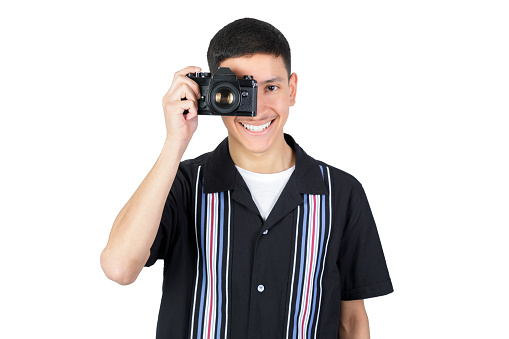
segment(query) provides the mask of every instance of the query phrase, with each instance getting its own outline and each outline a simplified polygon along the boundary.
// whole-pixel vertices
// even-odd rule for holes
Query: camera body
[[[206,72],[188,73],[186,76],[193,80],[199,85],[201,96],[198,101],[198,115],[204,115],[235,116],[256,116],[257,102],[257,83],[252,76],[246,75],[242,78],[237,78],[230,68],[226,67],[220,67],[211,77],[211,73]]]

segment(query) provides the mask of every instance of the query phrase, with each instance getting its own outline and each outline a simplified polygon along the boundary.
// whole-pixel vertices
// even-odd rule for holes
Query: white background
[[[2,1],[0,7],[0,244],[1,276],[0,280],[1,338],[154,338],[161,292],[162,262],[143,272],[135,283],[124,288],[106,279],[98,260],[117,213],[139,185],[159,155],[166,135],[160,100],[169,87],[174,72],[190,64],[207,68],[206,51],[212,35],[231,20],[247,16],[269,21],[285,34],[292,48],[292,67],[299,77],[298,97],[286,129],[309,154],[356,176],[364,185],[376,220],[395,290],[394,294],[365,301],[373,338],[508,338],[506,323],[508,315],[508,198],[509,28],[507,1],[314,1],[309,2],[281,1],[177,1]],[[200,117],[199,127],[184,158],[190,158],[211,150],[227,133],[219,118]]]

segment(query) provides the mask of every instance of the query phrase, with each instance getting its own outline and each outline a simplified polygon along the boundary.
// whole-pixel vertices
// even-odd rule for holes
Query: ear
[[[292,73],[289,80],[290,98],[290,106],[292,106],[296,103],[295,102],[297,91],[297,86],[298,78],[296,73]]]

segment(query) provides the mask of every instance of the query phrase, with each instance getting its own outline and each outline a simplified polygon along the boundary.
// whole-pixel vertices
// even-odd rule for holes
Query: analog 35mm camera
[[[230,68],[226,67],[220,67],[211,77],[211,73],[206,72],[190,73],[186,75],[199,85],[201,96],[198,101],[198,115],[204,115],[237,116],[256,116],[257,100],[257,83],[252,76],[244,75],[243,78],[237,78]]]

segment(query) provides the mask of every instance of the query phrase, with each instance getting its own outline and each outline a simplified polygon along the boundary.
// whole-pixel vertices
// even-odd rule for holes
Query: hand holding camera
[[[257,102],[257,82],[249,75],[245,75],[241,78],[237,78],[230,68],[220,66],[214,74],[202,71],[199,67],[190,66],[176,72],[171,87],[163,98],[163,105],[168,139],[173,143],[184,143],[186,147],[197,128],[197,115],[238,116],[256,116]]]
[[[197,128],[198,98],[201,98],[199,85],[185,75],[191,72],[198,72],[202,70],[199,67],[189,66],[175,73],[172,83],[168,91],[163,97],[162,102],[167,133],[167,140],[174,144],[178,144],[186,147]],[[188,114],[183,114],[186,110]]]

